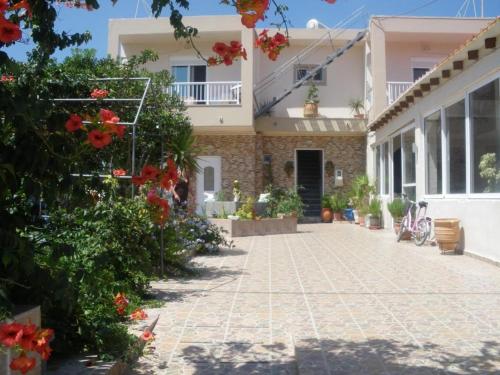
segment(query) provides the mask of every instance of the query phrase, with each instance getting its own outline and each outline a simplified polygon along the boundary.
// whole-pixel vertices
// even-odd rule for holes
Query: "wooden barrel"
[[[434,226],[435,236],[441,250],[448,251],[455,250],[460,238],[460,228],[459,226],[460,220],[453,218],[444,218],[440,219],[433,219]]]

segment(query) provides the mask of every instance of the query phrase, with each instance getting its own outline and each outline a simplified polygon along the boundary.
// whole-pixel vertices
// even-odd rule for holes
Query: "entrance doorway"
[[[221,190],[221,156],[203,156],[198,158],[199,169],[196,178],[196,207],[197,213],[202,214],[204,209],[204,205],[205,199],[209,197],[213,198],[215,194]]]
[[[296,185],[300,196],[305,206],[304,211],[304,216],[309,217],[319,217],[321,212],[321,197],[323,193],[323,150],[296,150]]]

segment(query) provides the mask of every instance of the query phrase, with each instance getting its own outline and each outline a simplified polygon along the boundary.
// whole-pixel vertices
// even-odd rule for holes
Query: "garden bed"
[[[219,219],[209,219],[210,222],[227,231],[230,237],[239,237],[263,235],[288,234],[297,232],[297,217],[285,217],[283,218],[266,218],[258,220],[241,220]]]

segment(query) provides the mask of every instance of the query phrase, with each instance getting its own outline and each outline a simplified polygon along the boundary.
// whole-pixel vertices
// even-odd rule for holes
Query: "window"
[[[442,150],[441,127],[441,112],[437,111],[424,119],[425,142],[426,146],[426,194],[442,194]]]
[[[415,134],[415,130],[413,129],[402,134],[402,161],[403,169],[402,173],[403,179],[403,193],[407,194],[408,198],[412,200],[416,200],[416,155]]]
[[[204,173],[204,190],[207,191],[214,191],[215,189],[215,172],[214,168],[210,166],[211,167],[205,167],[203,171]]]
[[[402,192],[402,164],[401,141],[401,136],[399,135],[393,138],[393,186],[394,192],[393,190],[394,195],[400,195]]]
[[[471,165],[472,193],[485,193],[500,192],[500,107],[499,88],[500,80],[497,79],[488,84],[471,93],[469,98],[470,102],[471,140]]]
[[[204,65],[175,65],[171,68],[173,77],[175,81],[174,88],[175,92],[183,99],[190,99],[199,104],[203,104],[206,98],[205,91],[205,84],[207,76],[207,67]]]
[[[305,77],[308,73],[320,65],[315,64],[305,65],[301,65],[295,65],[294,78],[294,82],[298,81]],[[323,68],[316,73],[312,79],[307,82],[309,83],[313,83],[317,85],[326,85],[326,70],[327,69]]]
[[[389,194],[389,160],[390,162],[389,155],[389,142],[385,142],[383,146],[383,176],[383,185],[382,194],[387,195]]]
[[[375,154],[375,173],[376,179],[375,183],[376,191],[377,194],[380,194],[381,171],[380,164],[381,166],[381,145],[377,145],[376,147]]]
[[[428,68],[412,68],[413,77],[413,81],[416,81],[426,74],[430,69]]]
[[[454,194],[466,194],[466,144],[465,121],[465,101],[464,100],[445,108],[447,148],[447,173],[448,177],[447,186],[447,193]]]

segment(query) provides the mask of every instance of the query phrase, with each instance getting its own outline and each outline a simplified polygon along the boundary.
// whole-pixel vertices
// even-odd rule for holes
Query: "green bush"
[[[329,195],[323,195],[322,198],[321,203],[321,207],[327,209],[332,209],[331,198],[331,196]]]
[[[254,219],[255,215],[255,211],[254,206],[255,202],[254,198],[250,197],[248,197],[243,205],[239,208],[235,214],[235,215],[240,217],[242,219],[250,220]]]
[[[381,200],[375,197],[371,200],[369,205],[368,208],[368,212],[371,216],[376,218],[380,218],[382,210]]]
[[[388,210],[393,218],[397,220],[398,220],[404,217],[405,213],[405,202],[400,198],[395,198],[392,202],[388,203],[387,206]]]
[[[158,241],[154,239],[155,231],[143,199],[114,198],[113,200],[101,201],[88,208],[77,208],[71,211],[63,209],[51,213],[48,224],[43,228],[26,233],[35,242],[36,261],[40,269],[37,275],[39,283],[33,282],[29,295],[34,296],[33,303],[39,296],[46,326],[54,328],[57,333],[53,348],[60,352],[71,352],[85,350],[113,357],[118,356],[130,341],[126,328],[121,326],[122,320],[116,311],[112,298],[119,292],[125,292],[132,306],[138,306],[145,295],[153,274],[154,264],[158,256]]]
[[[331,205],[333,212],[337,213],[341,212],[342,213],[348,206],[348,199],[343,196],[342,194],[338,193],[331,195]]]
[[[278,214],[282,214],[296,216],[300,219],[303,215],[304,205],[297,191],[291,189],[285,192],[285,193],[278,202],[276,209]]]

